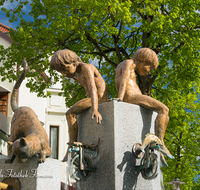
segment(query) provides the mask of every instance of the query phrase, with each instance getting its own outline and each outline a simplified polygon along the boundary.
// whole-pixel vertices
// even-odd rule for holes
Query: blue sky
[[[19,21],[18,21],[11,23],[9,22],[9,18],[7,18],[5,14],[1,9],[3,7],[7,8],[8,9],[14,9],[18,4],[18,2],[14,1],[15,2],[11,3],[7,1],[4,4],[4,6],[0,6],[0,23],[4,24],[5,25],[14,29],[16,29],[16,26],[19,25]],[[24,10],[26,13],[27,14],[23,17],[26,19],[28,19],[31,17],[28,14],[28,13],[30,10],[30,5],[23,8],[23,12]]]

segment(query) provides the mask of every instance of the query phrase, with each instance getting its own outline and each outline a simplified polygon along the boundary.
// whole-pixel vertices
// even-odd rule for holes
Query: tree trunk
[[[137,74],[137,79],[138,85],[142,93],[143,94],[148,96],[152,96],[151,95],[152,84],[155,79],[150,76],[152,75],[141,76]]]

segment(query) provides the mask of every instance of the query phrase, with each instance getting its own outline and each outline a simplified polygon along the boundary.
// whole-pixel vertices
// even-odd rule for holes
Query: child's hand
[[[96,118],[97,125],[99,123],[101,123],[102,119],[102,118],[101,114],[97,111],[93,111],[92,114],[92,120],[95,116]]]

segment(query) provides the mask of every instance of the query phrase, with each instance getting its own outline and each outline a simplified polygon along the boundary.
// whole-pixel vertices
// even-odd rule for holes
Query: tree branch
[[[172,50],[173,51],[177,53],[177,50],[182,46],[186,43],[185,42],[181,42],[179,45]]]
[[[99,52],[92,52],[84,51],[80,51],[80,53],[87,54],[92,54],[101,55],[99,56],[103,55]],[[105,53],[109,53],[116,50],[114,49],[116,48],[109,48],[111,49],[103,50],[101,50]]]
[[[107,61],[112,65],[115,67],[117,67],[117,64],[110,59],[104,52],[100,47],[95,39],[94,39],[86,32],[85,31],[85,35],[88,40],[92,43],[93,43],[95,47],[99,50],[100,53],[105,59]]]
[[[116,35],[112,35],[115,47],[116,52],[119,62],[122,62],[122,58],[120,52],[118,44],[118,38],[114,36]]]

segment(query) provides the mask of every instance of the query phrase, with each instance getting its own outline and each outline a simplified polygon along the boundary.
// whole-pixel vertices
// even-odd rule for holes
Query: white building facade
[[[4,157],[4,155],[7,155],[7,142],[9,138],[10,131],[9,127],[8,127],[12,118],[13,113],[9,103],[12,90],[14,83],[9,83],[9,80],[5,80],[4,82],[1,82],[2,77],[0,75],[0,157]],[[7,48],[11,45],[12,41],[8,35],[7,34],[8,30],[9,32],[9,27],[6,26],[2,24],[0,24],[0,45],[3,45],[5,49],[6,48]],[[0,66],[3,66],[2,62],[0,62]]]
[[[30,92],[26,85],[27,80],[25,79],[22,83],[19,89],[18,98],[18,103],[19,107],[23,106],[27,106],[33,109],[44,127],[49,138],[50,145],[53,152],[51,157],[60,160],[64,158],[67,148],[67,142],[69,142],[68,132],[68,128],[65,114],[66,114],[67,109],[65,105],[65,98],[58,95],[61,91],[61,86],[59,83],[54,85],[50,88],[45,90],[47,94],[47,92],[51,92],[51,97],[46,98],[38,97],[36,93],[30,93]],[[0,137],[0,151],[3,155],[7,155],[7,142],[9,138],[7,134],[10,134],[10,124],[12,117],[13,113],[10,104],[10,99],[12,90],[15,82],[9,83],[8,79],[7,81],[1,82],[1,75],[0,78]],[[0,35],[0,45],[4,45],[5,48],[11,46],[12,40],[8,41],[2,31],[0,31],[2,35]],[[66,170],[67,164],[62,162],[61,181],[66,182]],[[0,23],[0,30],[2,26],[6,26]],[[4,65],[0,61],[0,66]]]

